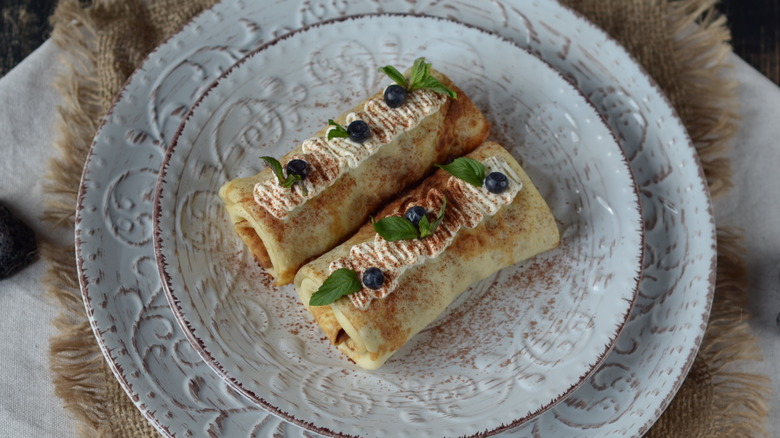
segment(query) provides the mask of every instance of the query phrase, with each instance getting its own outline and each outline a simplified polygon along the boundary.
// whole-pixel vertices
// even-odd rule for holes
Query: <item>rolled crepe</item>
[[[329,250],[352,234],[367,220],[368,216],[388,200],[429,174],[434,164],[468,153],[484,141],[489,132],[489,123],[468,97],[444,75],[432,70],[433,75],[458,94],[455,100],[428,90],[418,90],[410,93],[406,104],[397,109],[391,109],[384,104],[381,91],[354,108],[351,112],[363,114],[367,112],[391,125],[393,129],[383,129],[367,121],[373,136],[364,146],[375,140],[383,140],[379,146],[367,156],[359,144],[347,139],[324,140],[328,128],[324,128],[309,140],[278,160],[284,165],[291,159],[300,158],[309,162],[311,171],[304,181],[309,194],[307,200],[299,185],[285,189],[280,187],[270,169],[265,169],[253,177],[236,179],[222,186],[220,193],[235,229],[259,263],[280,285],[289,283],[302,265]],[[417,110],[413,103],[418,99],[439,100],[438,109],[427,114],[414,126],[398,126],[398,115]],[[332,159],[317,158],[306,152],[312,148],[331,148],[334,144],[343,147],[337,153],[356,167],[342,167],[342,174],[334,170]],[[346,126],[355,116],[348,111],[335,121]],[[317,194],[317,186],[323,187],[327,187]],[[364,154],[362,161],[357,160],[360,152]]]
[[[439,170],[407,194],[391,202],[376,216],[376,220],[391,215],[402,215],[410,206],[423,205],[430,213],[430,219],[434,221],[443,195],[447,198],[447,207],[443,220],[432,236],[411,241],[387,242],[375,232],[371,222],[365,225],[347,241],[301,268],[295,278],[295,286],[300,298],[330,341],[358,365],[366,369],[376,369],[416,334],[431,322],[471,284],[486,278],[499,270],[557,246],[560,239],[555,219],[546,203],[515,159],[501,146],[492,142],[487,142],[467,156],[486,163],[497,160],[506,165],[511,187],[522,186],[509,201],[493,209],[493,213],[475,217],[469,210],[491,210],[489,202],[477,198],[471,190],[482,191]],[[367,267],[377,264],[385,274],[385,285],[376,292],[366,288],[324,306],[308,306],[311,297],[335,269],[346,267],[357,272],[359,279]],[[413,265],[398,270],[399,260],[416,250],[420,252],[439,253],[432,257],[419,257]],[[466,226],[457,226],[470,221]]]

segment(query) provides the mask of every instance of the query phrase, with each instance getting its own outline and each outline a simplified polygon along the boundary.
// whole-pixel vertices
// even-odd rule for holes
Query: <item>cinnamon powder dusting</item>
[[[512,202],[522,187],[522,183],[518,176],[503,158],[492,156],[484,160],[486,173],[497,171],[504,173],[510,181],[509,187],[505,192],[498,194],[491,193],[484,187],[476,187],[454,176],[449,178],[443,188],[435,187],[431,188],[422,199],[413,204],[423,206],[428,212],[438,212],[442,206],[446,197],[448,204],[442,221],[433,234],[425,238],[390,242],[377,233],[373,239],[351,247],[349,255],[335,260],[330,265],[330,273],[342,268],[350,269],[361,275],[367,268],[374,267],[381,269],[385,277],[385,283],[376,290],[365,287],[348,296],[353,305],[360,309],[366,309],[372,300],[384,298],[396,289],[403,273],[410,267],[421,263],[430,258],[435,258],[452,243],[461,228],[474,228],[480,224],[485,217],[495,215],[501,207]]]

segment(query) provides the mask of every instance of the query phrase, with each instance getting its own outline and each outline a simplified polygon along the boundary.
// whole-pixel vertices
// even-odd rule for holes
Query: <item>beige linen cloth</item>
[[[52,19],[54,28],[52,39],[75,60],[67,73],[60,77],[57,86],[65,98],[59,113],[57,145],[61,155],[50,162],[45,219],[72,231],[75,201],[84,160],[99,123],[126,79],[149,52],[214,0],[61,0]],[[625,46],[662,88],[685,124],[698,151],[713,197],[730,188],[730,170],[728,161],[720,157],[737,132],[738,109],[734,84],[722,80],[727,61],[729,32],[724,19],[714,11],[714,0],[565,0],[567,4],[594,22]],[[651,437],[744,437],[765,435],[764,424],[767,414],[768,378],[739,372],[735,364],[761,358],[748,326],[745,308],[745,271],[738,232],[719,228],[717,284],[711,317],[700,351],[685,382],[670,406],[647,435]],[[152,437],[158,435],[119,386],[100,353],[87,320],[79,291],[73,247],[47,247],[44,254],[51,266],[47,280],[51,295],[61,303],[62,312],[55,323],[62,334],[51,340],[51,365],[55,378],[56,392],[82,424],[82,437]]]

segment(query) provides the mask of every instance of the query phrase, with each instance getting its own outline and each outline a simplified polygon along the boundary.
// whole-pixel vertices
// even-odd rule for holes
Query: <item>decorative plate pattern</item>
[[[496,0],[475,5],[465,0],[407,1],[292,1],[269,4],[226,0],[203,13],[151,54],[128,82],[97,135],[86,164],[77,207],[76,246],[83,297],[95,335],[115,375],[141,412],[166,436],[313,436],[310,432],[268,414],[236,392],[201,360],[179,327],[162,290],[152,248],[152,198],[164,152],[187,111],[210,84],[241,57],[269,40],[307,25],[348,15],[381,12],[417,13],[445,17],[493,31],[532,51],[576,83],[607,119],[627,155],[640,190],[646,234],[643,274],[636,303],[615,347],[594,374],[562,402],[536,418],[509,432],[505,436],[625,437],[643,435],[667,406],[690,368],[706,326],[714,287],[715,233],[706,185],[686,131],[659,90],[623,49],[593,25],[553,1]]]
[[[242,393],[286,419],[321,433],[384,437],[473,435],[495,432],[539,414],[583,382],[613,346],[633,304],[642,263],[643,233],[638,197],[626,159],[607,125],[582,94],[547,64],[503,38],[444,19],[402,15],[374,15],[319,24],[294,33],[249,55],[219,79],[186,117],[164,160],[155,201],[154,235],[163,285],[182,327],[206,361]],[[259,155],[282,156],[323,125],[392,81],[377,71],[384,65],[408,66],[420,55],[453,80],[487,116],[493,126],[491,135],[519,158],[548,201],[562,230],[561,247],[502,271],[474,287],[431,326],[417,336],[378,372],[360,370],[332,347],[300,303],[293,286],[272,287],[234,231],[217,193],[221,185],[233,178],[251,176],[262,166]],[[348,409],[333,406],[339,399]]]

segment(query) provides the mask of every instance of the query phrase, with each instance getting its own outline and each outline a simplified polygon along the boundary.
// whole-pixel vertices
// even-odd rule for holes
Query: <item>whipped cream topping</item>
[[[254,185],[254,200],[276,218],[285,219],[291,211],[319,194],[332,184],[340,176],[351,168],[356,168],[364,161],[378,151],[381,146],[391,142],[396,136],[417,126],[424,118],[440,109],[448,97],[430,90],[420,89],[408,94],[405,104],[398,108],[392,109],[386,105],[382,96],[371,98],[365,103],[362,111],[348,113],[346,117],[347,125],[356,120],[363,120],[371,128],[371,137],[362,143],[353,142],[347,138],[335,138],[327,141],[327,136],[309,138],[302,143],[302,154],[293,155],[290,159],[300,159],[307,162],[310,170],[308,176],[301,182],[290,188],[280,187],[275,175]],[[301,184],[306,187],[306,195]]]
[[[475,228],[486,217],[495,215],[503,206],[511,203],[522,188],[522,183],[518,176],[506,161],[500,157],[491,156],[483,161],[487,174],[494,171],[505,173],[510,183],[506,191],[500,194],[493,194],[484,187],[476,187],[454,176],[450,177],[443,189],[435,188],[428,191],[425,197],[413,205],[422,205],[428,211],[437,212],[442,205],[442,197],[447,196],[447,206],[443,220],[431,236],[422,239],[404,240],[389,242],[380,235],[375,233],[374,239],[352,246],[349,255],[335,260],[329,266],[330,273],[341,268],[353,269],[361,278],[363,272],[370,267],[376,267],[382,270],[386,280],[381,288],[374,290],[364,287],[349,296],[353,305],[360,309],[367,309],[373,299],[383,299],[396,289],[404,272],[411,267],[423,263],[426,259],[438,257],[454,240],[459,230],[463,228]]]

